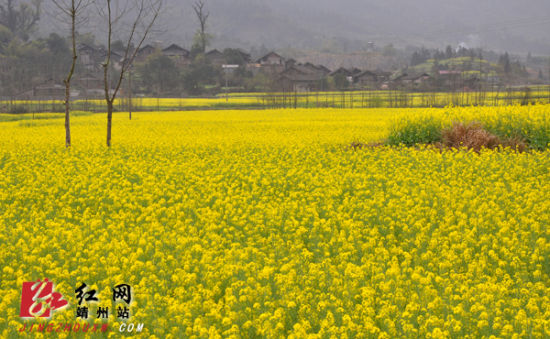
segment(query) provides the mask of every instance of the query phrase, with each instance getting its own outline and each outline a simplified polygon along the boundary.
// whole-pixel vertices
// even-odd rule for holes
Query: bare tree
[[[71,35],[71,42],[72,62],[68,73],[66,77],[63,81],[65,85],[65,97],[64,101],[65,109],[65,139],[66,147],[71,147],[70,114],[70,97],[71,81],[74,74],[78,56],[77,54],[76,41],[76,26],[79,15],[90,3],[88,0],[52,0],[52,1],[61,13],[63,15],[69,18]]]
[[[112,115],[114,102],[121,87],[125,75],[131,67],[134,60],[142,45],[150,33],[155,22],[159,15],[162,4],[162,0],[129,0],[122,4],[122,10],[118,13],[114,13],[112,6],[113,0],[100,0],[105,2],[105,8],[100,10],[100,15],[107,17],[107,44],[106,59],[102,66],[104,71],[104,86],[105,98],[107,106],[107,147],[111,146]],[[125,46],[118,72],[114,77],[115,79],[112,85],[111,81],[113,69],[111,66],[113,49],[112,51],[113,29],[114,25],[120,22],[124,22],[124,18],[133,15],[133,20],[128,24],[129,30],[128,35],[125,41]],[[122,1],[117,1],[116,4],[120,6]]]
[[[205,53],[208,42],[208,36],[206,32],[206,25],[210,14],[205,7],[205,0],[198,0],[193,4],[193,8],[199,22],[199,30],[197,33],[197,42],[199,49],[201,53]]]
[[[0,0],[0,24],[6,27],[13,34],[27,41],[30,32],[32,31],[40,18],[42,0],[32,0],[29,2],[18,0]]]

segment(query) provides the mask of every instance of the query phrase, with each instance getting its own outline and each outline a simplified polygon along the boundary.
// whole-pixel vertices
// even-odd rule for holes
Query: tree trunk
[[[70,14],[71,22],[71,31],[72,53],[72,61],[70,69],[67,76],[64,80],[65,88],[65,98],[64,102],[65,106],[65,136],[66,146],[68,149],[71,145],[70,118],[70,94],[71,80],[75,71],[76,64],[78,56],[77,57],[76,42],[76,25],[77,13],[78,9],[75,6],[75,0],[71,0],[71,4],[69,9],[63,9],[60,3],[54,2],[59,8]]]
[[[152,0],[148,6],[145,1],[139,1],[136,10],[138,14],[130,29],[129,37],[127,43],[119,75],[114,87],[109,84],[110,74],[110,70],[112,47],[112,40],[113,22],[111,4],[116,1],[110,0],[106,0],[107,28],[108,28],[107,41],[106,61],[103,64],[105,98],[107,105],[107,147],[111,146],[112,115],[113,111],[113,104],[121,87],[125,74],[131,66],[133,61],[145,40],[159,14],[162,2],[161,0]],[[144,32],[140,40],[134,46],[133,40],[137,27],[141,26],[144,15],[150,11],[152,18],[148,25],[144,28]]]
[[[129,110],[129,120],[132,120],[132,72],[130,68],[128,73],[129,77],[128,79],[129,85],[129,104],[128,102]]]
[[[65,85],[65,118],[66,146],[67,148],[71,146],[71,142],[70,121],[70,82],[66,80]]]
[[[109,101],[111,100],[107,101],[107,147],[110,147],[111,145],[111,137],[112,121],[113,105],[113,101]]]

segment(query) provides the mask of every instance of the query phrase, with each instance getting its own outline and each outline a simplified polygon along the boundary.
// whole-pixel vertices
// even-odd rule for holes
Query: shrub
[[[387,143],[394,146],[402,144],[408,146],[412,146],[419,143],[428,144],[436,142],[441,139],[441,122],[435,119],[429,117],[416,120],[409,120],[391,128]]]
[[[494,149],[503,142],[495,135],[485,130],[481,124],[477,122],[465,123],[455,122],[450,128],[442,131],[441,137],[441,141],[444,146],[452,148],[460,148],[464,147],[479,152],[483,148]]]
[[[510,147],[518,151],[523,151],[528,149],[545,150],[550,146],[550,115],[547,106],[541,105],[522,107],[515,106],[497,107],[473,107],[469,108],[455,107],[450,107],[443,111],[435,111],[431,110],[413,113],[395,122],[390,128],[390,132],[385,144],[412,146],[420,144],[429,144],[441,147],[466,147],[479,151],[482,147],[489,148],[495,148],[499,146]]]
[[[504,147],[508,147],[519,152],[523,152],[527,150],[529,148],[526,142],[522,138],[518,137],[514,137],[504,141],[503,144]]]

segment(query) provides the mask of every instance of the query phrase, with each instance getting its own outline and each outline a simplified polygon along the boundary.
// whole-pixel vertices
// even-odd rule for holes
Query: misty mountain
[[[463,0],[459,1],[439,0],[337,0],[209,0],[207,6],[210,12],[209,31],[213,35],[212,48],[221,48],[233,46],[249,49],[263,46],[276,49],[284,48],[350,52],[364,49],[370,40],[380,47],[390,43],[400,47],[413,46],[437,47],[442,48],[448,44],[455,46],[465,42],[468,46],[519,53],[550,54],[550,40],[546,37],[550,27],[550,0]],[[164,11],[159,21],[158,32],[154,39],[164,43],[175,42],[189,48],[198,25],[192,9],[193,0],[166,0]],[[45,18],[42,24],[52,30],[51,18]]]

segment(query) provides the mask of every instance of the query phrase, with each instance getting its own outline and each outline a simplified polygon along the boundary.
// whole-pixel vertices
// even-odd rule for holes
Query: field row
[[[478,91],[419,93],[415,92],[391,91],[306,92],[278,93],[231,93],[210,98],[149,98],[135,97],[130,100],[126,97],[120,97],[115,102],[115,108],[120,111],[134,110],[141,111],[153,110],[158,111],[196,110],[203,109],[233,109],[300,108],[385,108],[428,107],[444,107],[449,105],[462,106],[492,106],[523,105],[541,103],[546,104],[550,103],[550,87],[538,86],[527,89],[523,88],[513,88],[496,91]],[[63,100],[2,100],[0,104],[0,112],[9,113],[48,112],[64,112]],[[84,100],[75,100],[72,104],[75,110],[96,112],[105,110],[105,102],[101,99],[88,99]]]
[[[104,148],[105,115],[76,116],[73,120],[73,149],[64,149],[62,119],[0,122],[0,246],[0,292],[0,334],[4,337],[36,337],[15,332],[22,324],[18,316],[22,282],[50,278],[71,303],[68,310],[54,314],[55,322],[74,322],[76,300],[73,291],[83,281],[99,291],[99,299],[110,305],[110,287],[123,281],[134,286],[135,300],[131,307],[132,322],[145,324],[144,335],[151,338],[292,337],[338,338],[451,337],[550,337],[550,201],[544,193],[550,191],[550,152],[523,153],[483,151],[479,154],[459,151],[438,152],[400,147],[369,148],[355,151],[349,148],[352,141],[373,142],[387,137],[392,121],[412,115],[478,115],[478,110],[453,108],[420,110],[309,110],[137,113],[131,122],[122,114],[115,114],[112,150]],[[487,108],[486,115],[497,115],[510,108]],[[119,323],[113,313],[108,321],[116,328]],[[536,106],[535,112],[546,112],[549,106]],[[519,115],[531,108],[521,107]]]

